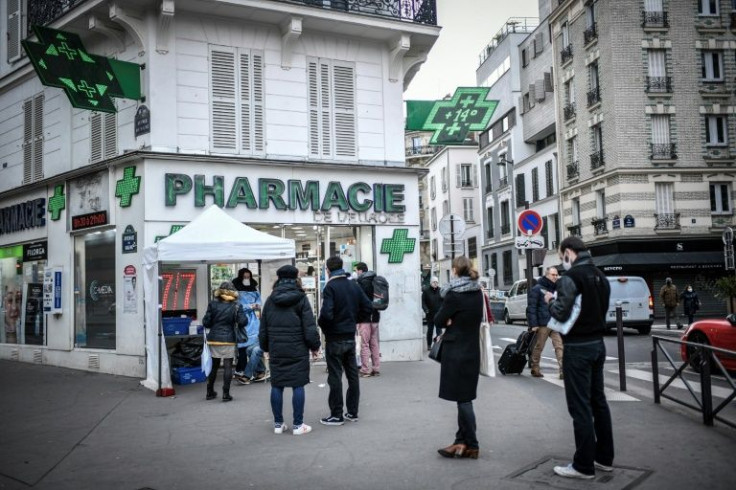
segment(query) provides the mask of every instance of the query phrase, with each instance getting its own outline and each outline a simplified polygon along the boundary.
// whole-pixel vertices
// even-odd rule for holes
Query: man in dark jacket
[[[318,322],[325,337],[325,355],[328,371],[328,383],[330,390],[328,401],[331,413],[328,417],[319,420],[323,425],[343,425],[345,418],[351,421],[358,421],[359,389],[359,377],[356,356],[355,334],[358,318],[370,315],[372,310],[372,303],[357,284],[346,277],[342,260],[338,257],[330,257],[326,262],[329,278],[321,296],[323,300]],[[346,396],[347,413],[343,416],[342,372],[344,368],[348,384]]]
[[[443,299],[440,294],[438,277],[433,276],[430,281],[430,285],[423,290],[422,295],[422,306],[427,322],[427,332],[426,336],[427,344],[427,348],[430,349],[434,338],[441,333],[441,327],[434,324],[434,318],[439,311],[443,303]]]
[[[529,327],[536,331],[536,335],[531,357],[531,376],[536,377],[543,377],[540,368],[541,355],[548,337],[551,338],[559,368],[559,378],[563,378],[562,370],[563,360],[563,346],[562,339],[559,333],[551,330],[546,326],[550,318],[549,309],[544,300],[545,292],[555,292],[555,284],[559,275],[556,267],[548,267],[544,277],[540,278],[528,293],[527,314],[527,319]]]
[[[556,283],[556,299],[551,292],[545,293],[545,300],[549,305],[550,315],[562,323],[570,318],[577,295],[581,295],[581,311],[571,330],[564,337],[564,370],[565,392],[568,409],[573,421],[576,450],[572,463],[567,466],[554,466],[555,473],[563,477],[583,479],[594,479],[596,470],[611,472],[614,453],[611,416],[604,391],[603,367],[606,359],[606,352],[603,336],[606,330],[606,318],[610,295],[610,286],[606,277],[595,265],[583,241],[577,237],[568,237],[560,243],[559,254],[566,272]]]
[[[371,307],[371,314],[359,315],[357,328],[361,339],[361,345],[360,356],[361,360],[360,377],[380,376],[380,363],[379,330],[380,312]],[[363,262],[358,262],[355,267],[355,271],[357,275],[357,282],[369,300],[372,301],[374,294],[374,290],[373,281],[376,277],[376,273],[368,269],[367,265]]]

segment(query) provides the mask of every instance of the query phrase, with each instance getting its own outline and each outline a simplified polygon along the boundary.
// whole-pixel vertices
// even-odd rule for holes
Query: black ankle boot
[[[231,395],[229,394],[229,390],[223,390],[223,392],[222,401],[225,402],[232,401],[233,399]]]
[[[206,400],[210,400],[215,399],[218,395],[218,393],[217,392],[213,390],[208,388],[206,396]]]

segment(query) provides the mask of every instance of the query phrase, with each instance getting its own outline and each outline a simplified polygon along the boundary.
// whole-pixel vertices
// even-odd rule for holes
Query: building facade
[[[644,276],[655,296],[668,275],[681,289],[691,283],[703,302],[702,314],[713,315],[726,312],[723,303],[712,298],[712,283],[724,274],[721,234],[725,226],[734,226],[734,143],[736,123],[734,116],[734,3],[723,0],[696,0],[689,2],[666,0],[583,1],[567,0],[556,3],[549,20],[553,41],[562,224],[567,233],[581,236],[590,246],[595,261],[608,275],[629,274]],[[663,315],[660,302],[655,300],[655,316]]]
[[[176,231],[214,203],[240,222],[296,240],[296,265],[315,279],[314,290],[320,290],[324,258],[339,254],[349,267],[362,260],[392,283],[392,304],[382,317],[381,338],[383,359],[421,359],[422,343],[419,275],[404,272],[420,270],[418,242],[420,228],[416,171],[406,167],[403,134],[402,93],[438,37],[435,1],[331,2],[291,1],[217,2],[130,1],[123,5],[94,0],[82,0],[52,9],[58,2],[3,1],[0,34],[7,42],[0,65],[0,207],[3,219],[0,247],[5,314],[0,342],[0,358],[143,377],[146,369],[145,330],[143,310],[148,307],[137,284],[145,248]],[[88,53],[140,64],[143,100],[115,99],[115,114],[73,108],[62,90],[43,86],[18,44],[36,23],[79,35]],[[164,270],[164,315],[185,314],[197,320],[203,316],[213,284],[228,272],[213,266],[167,264]],[[58,272],[59,309],[52,314],[40,314],[46,272]],[[249,264],[258,276],[265,298],[275,277],[273,265]]]

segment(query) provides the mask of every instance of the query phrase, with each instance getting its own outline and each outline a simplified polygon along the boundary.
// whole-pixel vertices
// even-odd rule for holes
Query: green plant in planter
[[[714,285],[714,296],[728,302],[728,308],[730,313],[736,313],[736,276],[732,275],[727,276],[717,280]]]

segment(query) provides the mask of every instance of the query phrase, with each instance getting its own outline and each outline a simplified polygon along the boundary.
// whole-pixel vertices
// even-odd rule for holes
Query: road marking
[[[627,378],[629,377],[649,382],[653,382],[653,373],[637,369],[626,369]],[[732,394],[734,391],[716,386],[711,386],[712,396],[724,399]],[[668,387],[675,387],[683,390],[687,390],[687,386],[678,378],[673,381]],[[701,393],[700,383],[692,380],[687,380],[696,393]],[[659,378],[660,387],[669,380],[669,376],[660,375]],[[618,368],[607,370],[616,374],[619,374]]]
[[[516,343],[517,339],[511,338],[502,337],[498,340],[500,340],[512,343]]]
[[[604,391],[608,401],[640,401],[640,400],[632,396],[606,387]],[[564,381],[556,377],[550,376],[544,376],[543,380],[560,387],[564,388]]]

